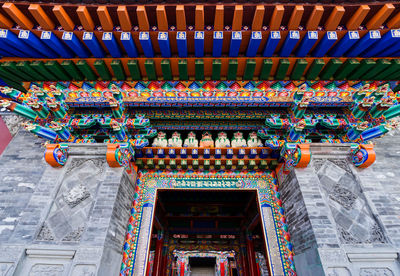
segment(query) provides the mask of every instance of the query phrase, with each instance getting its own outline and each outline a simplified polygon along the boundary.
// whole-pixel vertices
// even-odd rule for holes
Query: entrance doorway
[[[216,190],[206,189],[196,190],[168,189],[162,190],[157,190],[156,205],[153,218],[152,238],[149,250],[154,250],[154,261],[148,264],[148,271],[152,271],[152,275],[184,276],[209,275],[233,276],[240,275],[261,275],[256,258],[261,255],[267,260],[266,248],[259,208],[257,190]]]

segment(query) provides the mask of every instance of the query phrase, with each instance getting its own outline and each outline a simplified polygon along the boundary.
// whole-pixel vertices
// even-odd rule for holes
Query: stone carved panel
[[[359,276],[394,276],[394,273],[388,268],[362,268],[361,267]]]
[[[386,239],[382,229],[373,215],[363,194],[360,186],[355,177],[351,172],[346,160],[339,159],[337,160],[318,159],[313,161],[313,166],[317,173],[323,193],[331,210],[334,219],[336,224],[338,235],[342,243],[349,244],[358,244],[385,243]]]
[[[36,264],[34,265],[33,265],[30,271],[29,276],[63,276],[64,266],[60,264],[59,265],[49,264]]]
[[[63,198],[66,203],[72,208],[76,206],[90,196],[90,194],[86,187],[80,184],[79,184],[63,194]]]
[[[12,274],[12,269],[14,265],[13,263],[0,263],[0,276],[11,276]]]
[[[345,267],[331,267],[327,269],[327,276],[351,276],[351,274],[349,270]]]
[[[95,265],[79,264],[74,267],[71,276],[95,276],[96,274],[96,267]]]
[[[37,240],[44,241],[54,241],[55,238],[53,234],[49,228],[46,223],[44,223],[37,237]]]

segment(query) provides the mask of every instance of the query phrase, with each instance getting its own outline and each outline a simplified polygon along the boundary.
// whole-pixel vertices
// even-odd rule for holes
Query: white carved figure
[[[210,133],[206,131],[202,135],[202,139],[200,141],[200,147],[209,148],[214,147],[214,142]]]
[[[215,146],[218,148],[230,147],[231,144],[229,139],[227,137],[227,133],[225,132],[220,132],[219,131],[218,136],[215,142]]]
[[[182,141],[180,133],[175,131],[172,135],[172,137],[168,139],[168,146],[171,147],[182,147],[183,141]]]
[[[234,134],[234,138],[233,138],[231,143],[234,148],[242,147],[246,147],[247,145],[246,141],[243,137],[243,133],[241,132],[235,132]]]
[[[166,136],[167,135],[163,132],[158,132],[157,136],[153,141],[152,146],[155,147],[167,147],[168,143]]]
[[[260,138],[257,137],[257,133],[254,131],[250,133],[248,138],[247,141],[247,146],[250,147],[262,147],[263,145],[263,144]]]
[[[189,132],[188,136],[185,140],[184,143],[184,147],[197,147],[199,146],[199,142],[196,138],[196,136],[194,132],[192,131],[190,132]]]

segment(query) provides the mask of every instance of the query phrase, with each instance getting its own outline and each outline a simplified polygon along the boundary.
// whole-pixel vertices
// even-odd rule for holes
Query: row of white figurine
[[[211,134],[207,131],[202,133],[202,138],[199,143],[198,139],[196,139],[196,135],[192,130],[188,135],[184,142],[182,141],[180,133],[175,131],[171,138],[167,139],[166,133],[162,132],[158,132],[157,137],[153,141],[152,146],[155,147],[199,147],[199,146],[204,148],[213,147],[221,148],[228,147],[238,148],[239,147],[262,147],[263,145],[261,139],[257,137],[257,133],[254,131],[249,134],[247,141],[243,138],[243,132],[235,132],[232,140],[229,139],[226,132],[219,132],[216,140],[214,141]]]

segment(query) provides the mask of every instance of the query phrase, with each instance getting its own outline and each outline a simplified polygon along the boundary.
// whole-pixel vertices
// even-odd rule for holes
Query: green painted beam
[[[98,79],[97,75],[96,74],[92,68],[90,67],[86,61],[87,60],[79,60],[76,64],[76,65],[78,68],[80,70],[87,80],[94,81]]]
[[[273,62],[271,59],[264,59],[259,78],[261,80],[268,80],[272,68]]]
[[[72,60],[65,60],[61,63],[61,67],[71,76],[73,80],[81,81],[84,80],[84,76],[83,75]]]
[[[142,79],[139,66],[137,60],[129,60],[127,63],[127,64],[132,80],[140,80]]]
[[[304,59],[298,59],[292,71],[291,75],[291,79],[296,80],[300,80],[303,75],[306,68],[308,64],[308,62]]]
[[[320,74],[320,79],[323,80],[330,80],[343,63],[341,60],[337,59],[331,59],[327,64]]]
[[[201,59],[196,59],[195,62],[195,79],[198,80],[204,80],[204,61]]]
[[[286,76],[287,71],[289,67],[290,63],[288,59],[280,59],[278,65],[275,76],[276,81],[277,80],[283,80]]]
[[[373,78],[380,80],[396,80],[396,78],[394,78],[400,70],[400,59],[393,59],[392,61],[391,59],[391,64],[388,68],[384,70]]]
[[[318,76],[323,67],[324,67],[325,63],[323,59],[315,59],[314,61],[309,68],[306,74],[306,79],[309,80],[315,80]]]
[[[14,82],[20,82],[21,80],[21,78],[12,72],[9,72],[11,71],[5,69],[6,67],[3,62],[0,67],[0,71],[2,78],[5,78]]]
[[[334,75],[334,78],[339,80],[343,80],[347,78],[347,76],[351,74],[358,66],[359,68],[360,63],[358,60],[354,59],[349,59],[344,62],[344,63],[337,71]]]
[[[370,59],[364,59],[360,62],[360,66],[356,67],[358,68],[348,75],[347,79],[352,80],[359,80],[361,77],[363,75],[369,71],[374,67],[376,66],[376,62],[374,60]]]
[[[7,72],[15,76],[19,81],[23,80],[24,81],[31,81],[34,79],[29,75],[20,70],[19,69],[16,65],[18,63],[11,61],[7,61],[9,62],[2,62],[0,66]]]
[[[126,80],[126,76],[125,73],[121,60],[112,60],[111,64],[110,64],[115,76],[116,80]]]
[[[107,66],[104,61],[105,60],[97,60],[94,62],[94,66],[101,79],[104,80],[108,81],[112,80],[112,77],[110,72]]]
[[[377,62],[376,66],[372,68],[372,69],[362,76],[362,79],[367,80],[376,80],[375,76],[387,69],[391,64],[391,63],[389,60],[385,59],[378,59]]]
[[[256,61],[253,59],[247,59],[245,68],[243,78],[245,80],[252,80],[254,77],[254,73],[256,65]]]
[[[221,76],[221,60],[219,59],[215,59],[214,61],[213,59],[212,70],[212,80],[220,80]]]
[[[189,79],[188,76],[187,61],[183,59],[182,59],[178,61],[179,78],[181,80],[187,80]]]
[[[30,62],[28,61],[19,61],[21,62],[17,62],[16,67],[19,70],[32,77],[32,80],[43,80],[46,79],[42,76],[36,71],[32,68],[30,66]]]
[[[42,61],[35,60],[30,64],[31,68],[35,70],[41,74],[45,79],[46,80],[57,81],[58,79],[54,74],[47,69]]]
[[[145,69],[147,74],[148,80],[156,80],[157,78],[156,72],[155,65],[153,60],[146,60],[145,63]]]
[[[229,61],[228,68],[227,79],[230,80],[236,80],[237,78],[238,61],[236,59],[232,59],[230,60]]]
[[[161,67],[164,81],[165,80],[171,80],[173,79],[172,74],[170,63],[171,62],[167,59],[163,59],[161,63]]]
[[[50,60],[45,63],[45,67],[51,72],[59,79],[57,80],[63,80],[68,81],[66,80],[71,80],[72,78],[56,60]]]

